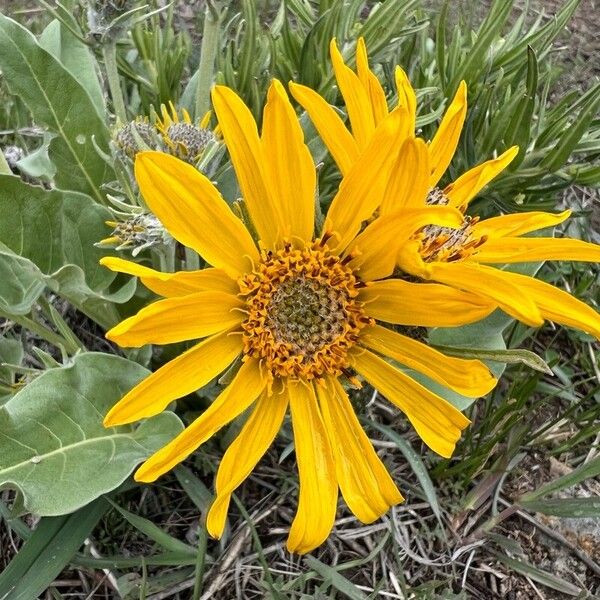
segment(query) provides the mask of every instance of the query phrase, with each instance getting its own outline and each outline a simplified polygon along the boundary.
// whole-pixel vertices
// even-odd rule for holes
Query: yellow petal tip
[[[111,413],[113,412],[111,410],[105,417],[103,421],[103,426],[106,428],[111,428],[116,426],[120,424],[114,419],[114,418]]]
[[[153,473],[151,469],[144,468],[145,464],[144,464],[134,473],[134,481],[141,483],[150,483],[155,482],[159,475]]]

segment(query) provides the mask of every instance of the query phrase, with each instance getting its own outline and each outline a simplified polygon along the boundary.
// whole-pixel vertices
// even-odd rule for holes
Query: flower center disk
[[[348,367],[347,352],[357,341],[360,330],[372,320],[364,314],[362,304],[356,300],[362,282],[340,258],[330,253],[326,246],[318,241],[299,250],[289,244],[277,251],[263,252],[262,259],[253,272],[245,275],[239,281],[241,293],[246,298],[248,317],[243,323],[245,356],[259,359],[269,373],[271,379],[281,377],[310,380],[327,375],[339,376]]]
[[[462,226],[456,229],[434,225],[429,225],[421,229],[417,236],[421,240],[420,253],[425,262],[439,261],[452,262],[463,260],[476,253],[478,247],[486,241],[486,237],[473,237],[473,226],[479,221],[478,217],[471,217],[465,214]],[[440,188],[434,188],[429,193],[426,204],[445,206],[450,202]]]

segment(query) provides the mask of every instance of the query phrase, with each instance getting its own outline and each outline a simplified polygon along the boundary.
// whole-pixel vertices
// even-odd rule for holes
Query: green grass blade
[[[435,489],[424,463],[409,443],[398,434],[390,428],[375,422],[369,422],[373,427],[378,430],[396,444],[410,465],[420,483],[426,498],[439,522],[442,523],[442,517],[440,507]]]
[[[343,576],[335,569],[323,563],[309,554],[305,559],[306,564],[320,575],[326,582],[331,584],[333,588],[339,591],[344,597],[350,600],[366,600],[366,597],[356,586]]]
[[[533,491],[522,496],[519,503],[528,503],[557,491],[565,489],[577,484],[586,479],[600,475],[600,457],[596,457],[568,474],[548,483]]]
[[[166,551],[196,557],[197,552],[195,548],[173,537],[165,532],[152,522],[145,518],[130,512],[116,504],[115,502],[109,500],[110,504],[136,529],[161,546]]]
[[[67,565],[109,507],[106,499],[101,498],[70,515],[42,519],[32,535],[0,576],[0,598],[10,598],[10,600],[29,600],[36,598],[50,586],[53,581]]]
[[[543,585],[569,596],[578,596],[583,591],[574,585],[550,573],[543,571],[532,565],[522,561],[510,558],[499,552],[489,549],[487,550],[496,557],[499,561],[515,571],[522,574]]]
[[[528,502],[520,502],[519,505],[528,510],[535,512],[539,512],[544,514],[567,518],[596,518],[600,517],[600,498],[594,497],[585,497],[581,498],[553,498],[545,500],[532,500]]]

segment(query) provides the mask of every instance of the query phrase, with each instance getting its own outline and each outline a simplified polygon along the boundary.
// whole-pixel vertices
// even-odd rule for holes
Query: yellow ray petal
[[[330,378],[326,386],[316,386],[324,422],[332,447],[337,477],[342,494],[348,506],[355,516],[363,523],[371,523],[387,512],[391,506],[404,500],[359,423],[346,393],[337,379]]]
[[[367,91],[363,86],[358,76],[348,67],[344,63],[343,58],[337,47],[335,37],[330,44],[330,54],[337,83],[345,103],[353,134],[358,146],[361,150],[366,148],[375,130],[375,124],[369,96]]]
[[[571,215],[571,210],[567,210],[561,213],[553,214],[539,211],[510,214],[494,217],[477,222],[473,228],[473,236],[476,237],[486,236],[490,238],[496,238],[522,235],[537,230],[555,226],[561,223]]]
[[[333,107],[326,102],[318,93],[305,86],[290,82],[289,86],[291,94],[296,100],[307,112],[316,129],[343,175],[347,174],[360,155],[358,145],[340,117]]]
[[[182,397],[204,386],[223,371],[232,363],[242,350],[242,335],[225,333],[217,334],[194,346],[150,375],[130,391],[109,411],[104,420],[104,425],[108,427],[129,423],[156,415],[164,410],[171,401]]]
[[[585,242],[577,239],[561,238],[533,238],[505,237],[500,239],[490,240],[482,245],[476,257],[479,262],[486,263],[509,263],[532,262],[551,260],[595,262],[600,262],[600,245]]]
[[[376,326],[365,328],[360,335],[360,344],[423,374],[435,381],[465,396],[475,398],[485,395],[493,389],[497,382],[485,364],[478,360],[467,360],[447,356],[425,344],[402,335],[384,327]]]
[[[471,422],[452,405],[369,351],[354,347],[351,352],[355,369],[374,387],[405,414],[425,444],[435,452],[446,458],[452,457],[456,443],[460,439],[461,431]]]
[[[232,294],[239,292],[239,287],[236,281],[228,276],[226,272],[220,269],[210,268],[192,271],[181,271],[173,273],[164,273],[134,262],[110,256],[101,258],[100,264],[113,271],[138,277],[145,286],[156,294],[166,297],[182,296],[201,291],[220,291]]]
[[[225,425],[241,414],[245,410],[256,400],[266,386],[266,381],[261,374],[258,361],[250,360],[242,365],[230,385],[222,391],[207,409],[188,427],[167,445],[152,455],[135,473],[135,480],[141,482],[152,482],[181,462]]]
[[[533,327],[538,327],[543,323],[543,319],[535,303],[507,278],[503,271],[468,261],[452,263],[432,262],[428,266],[431,279],[467,291],[474,293],[489,299],[511,316]]]
[[[417,100],[415,92],[405,71],[400,67],[396,65],[395,72],[395,79],[398,96],[398,105],[406,109],[407,131],[412,137],[415,133],[417,106]]]
[[[237,277],[251,268],[251,260],[258,261],[259,254],[249,233],[243,224],[233,213],[211,182],[191,165],[162,152],[141,152],[136,155],[135,175],[143,197],[150,209],[177,240],[194,249],[210,264],[225,271],[230,276]]]
[[[296,458],[299,474],[299,491],[297,512],[290,529],[287,545],[288,551],[302,554],[308,552],[320,545],[328,536],[334,524],[337,502],[338,489],[332,452],[313,387],[299,382],[289,382],[288,389],[293,428]]]
[[[521,294],[530,298],[536,305],[544,318],[560,324],[584,331],[600,339],[600,314],[591,307],[567,293],[551,285],[528,276],[504,271],[500,271],[505,281],[518,288]]]
[[[229,446],[220,463],[216,478],[216,497],[208,512],[206,524],[208,532],[212,537],[220,538],[224,529],[231,496],[234,491],[249,475],[273,441],[282,424],[288,405],[288,398],[287,393],[276,393],[269,396],[264,393],[257,402],[253,411],[237,437]]]
[[[213,106],[234,168],[243,197],[258,235],[267,248],[273,248],[283,235],[285,223],[276,198],[271,194],[264,170],[266,160],[258,134],[256,123],[249,109],[234,91],[224,86],[215,86],[212,91]]]
[[[378,79],[369,68],[367,50],[364,38],[360,37],[357,42],[356,55],[357,73],[360,81],[367,92],[369,97],[375,125],[376,127],[388,114],[387,103],[385,93]]]
[[[429,158],[427,146],[424,141],[419,138],[410,137],[402,144],[395,163],[392,168],[391,175],[380,210],[380,215],[387,215],[404,208],[424,208],[429,190]]]
[[[465,207],[478,193],[482,189],[510,164],[519,152],[518,146],[513,146],[497,158],[481,164],[468,171],[444,189],[445,194],[449,200],[449,204],[456,207]]]
[[[374,282],[360,292],[358,299],[365,304],[365,310],[370,317],[389,323],[410,326],[433,327],[449,327],[460,326],[478,321],[489,315],[496,307],[495,303],[478,295],[436,283],[416,283],[395,279]]]
[[[210,122],[212,115],[212,111],[208,110],[201,119],[199,123],[199,127],[203,129],[208,129],[210,124]]]
[[[429,144],[429,151],[431,172],[430,181],[430,188],[434,188],[442,177],[449,165],[454,155],[459,141],[467,110],[467,87],[465,82],[461,81],[454,98],[447,110],[434,137]]]
[[[271,192],[279,204],[282,213],[284,229],[282,233],[287,237],[297,237],[305,241],[312,241],[314,232],[315,192],[316,188],[316,169],[310,153],[304,142],[304,136],[297,117],[280,82],[274,79],[269,89],[263,119],[262,136],[261,140],[265,158],[265,172]]]
[[[123,347],[140,347],[146,344],[166,344],[201,338],[229,329],[233,326],[240,323],[246,318],[246,314],[240,310],[245,304],[236,296],[222,292],[203,291],[192,294],[157,301],[142,309],[135,315],[121,322],[106,333],[106,338]]]
[[[381,204],[390,176],[390,169],[395,157],[396,135],[401,126],[402,114],[398,111],[393,111],[378,128],[367,148],[342,181],[328,211],[323,232],[329,231],[338,234],[336,252],[342,252],[358,232],[363,221],[371,217],[377,207]],[[366,164],[369,168],[365,169]]]
[[[430,206],[420,209],[409,209],[398,211],[396,213],[380,217],[368,226],[355,239],[350,247],[349,254],[357,254],[349,263],[350,267],[357,272],[363,281],[370,281],[390,276],[395,267],[398,251],[401,247],[415,231],[426,225],[432,224],[450,227],[459,227],[463,221],[463,217],[459,210],[441,206]]]

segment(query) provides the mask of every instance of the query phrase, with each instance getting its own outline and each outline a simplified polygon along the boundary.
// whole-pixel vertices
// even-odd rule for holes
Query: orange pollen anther
[[[331,253],[322,239],[300,249],[288,244],[278,251],[263,251],[262,259],[252,272],[239,279],[240,295],[246,298],[248,317],[242,324],[245,356],[259,359],[268,372],[271,380],[280,377],[311,380],[327,375],[339,376],[348,366],[347,352],[358,340],[360,329],[373,322],[364,312],[362,303],[356,299],[362,283],[349,267],[337,256]]]

